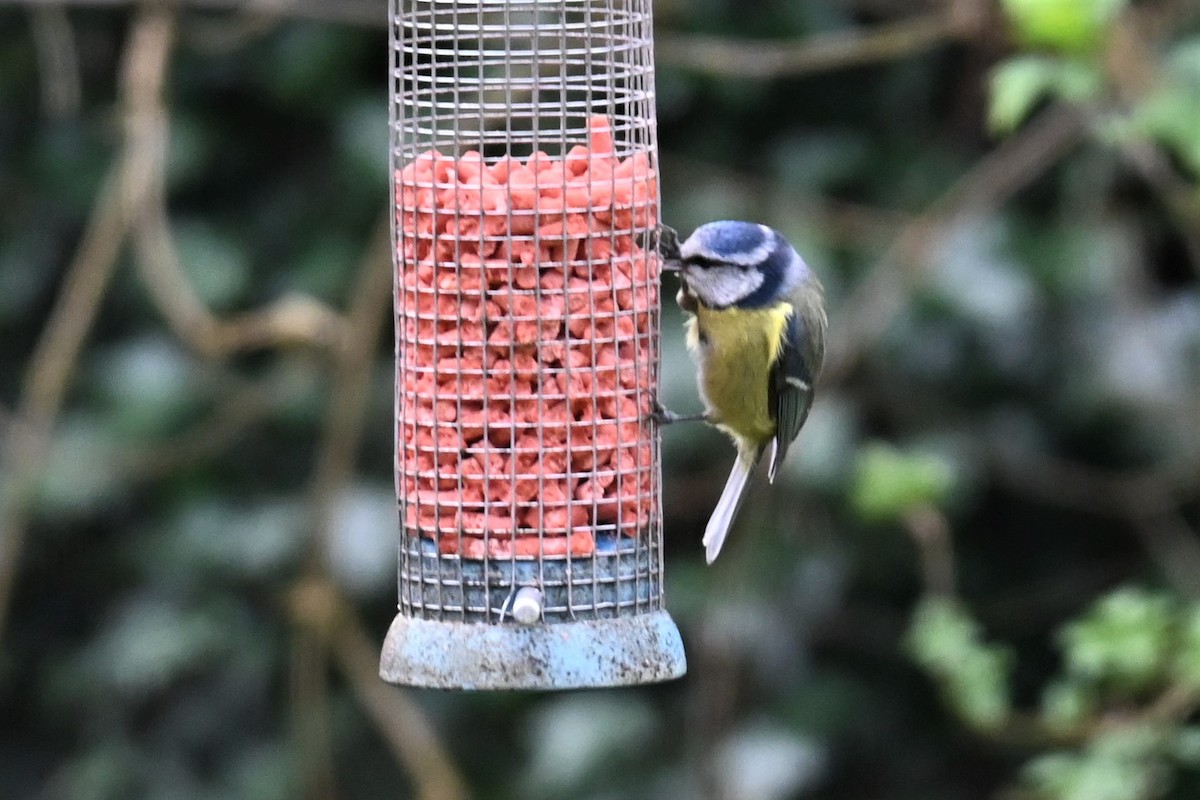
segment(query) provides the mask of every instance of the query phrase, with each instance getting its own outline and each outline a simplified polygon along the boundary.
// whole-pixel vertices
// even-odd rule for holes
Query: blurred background
[[[666,599],[688,647],[689,675],[665,686],[590,692],[473,695],[393,689],[377,681],[378,649],[395,608],[385,3],[381,0],[188,0],[140,5],[119,0],[0,0],[0,797],[46,800],[282,798],[846,800],[1134,800],[1200,797],[1200,11],[1188,0],[769,0],[660,0],[655,5],[664,219],[684,231],[713,218],[757,219],[784,230],[826,282],[832,347],[813,413],[776,487],[757,487],[720,562],[706,569],[698,539],[733,456],[725,438],[694,426],[665,432]],[[664,309],[665,403],[684,412],[698,406],[675,307]]]

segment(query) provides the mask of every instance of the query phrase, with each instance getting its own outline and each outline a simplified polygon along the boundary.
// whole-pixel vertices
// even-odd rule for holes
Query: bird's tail
[[[708,522],[702,542],[706,550],[706,560],[709,565],[716,559],[738,512],[747,489],[749,479],[761,454],[761,449],[748,459],[740,453],[735,462],[720,498]]]

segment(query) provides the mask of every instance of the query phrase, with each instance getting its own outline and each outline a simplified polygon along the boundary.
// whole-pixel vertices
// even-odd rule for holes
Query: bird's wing
[[[795,439],[806,420],[813,401],[814,374],[811,365],[807,363],[806,354],[794,345],[806,341],[807,333],[802,315],[794,312],[789,317],[780,354],[772,368],[770,379],[772,383],[774,406],[771,410],[776,421],[776,432],[771,462],[769,466],[769,478],[772,482],[791,442]]]

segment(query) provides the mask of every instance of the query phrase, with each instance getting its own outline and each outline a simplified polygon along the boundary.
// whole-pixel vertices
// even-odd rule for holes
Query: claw
[[[703,413],[688,415],[682,415],[668,409],[656,399],[652,403],[651,411],[647,414],[647,420],[660,426],[664,426],[680,422],[699,421],[703,421],[707,419],[707,415]]]
[[[675,421],[676,414],[663,406],[657,398],[652,401],[652,407],[646,418],[650,422],[662,426],[668,425]]]
[[[671,227],[661,224],[656,231],[656,247],[663,260],[663,271],[678,271],[681,257],[678,233]]]

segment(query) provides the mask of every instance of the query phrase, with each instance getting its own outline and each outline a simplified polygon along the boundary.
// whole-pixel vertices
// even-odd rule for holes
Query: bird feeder
[[[550,689],[647,683],[682,676],[686,666],[678,631],[663,607],[659,439],[647,419],[658,387],[659,325],[658,189],[650,0],[391,0],[396,374],[395,474],[399,507],[399,611],[384,643],[380,674],[389,682],[417,686],[474,689]]]

